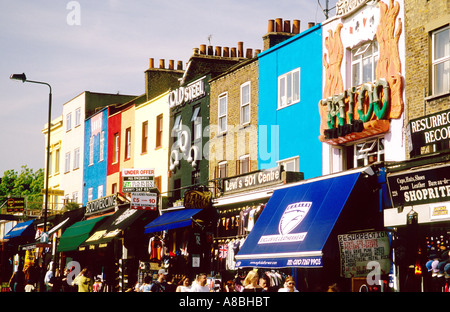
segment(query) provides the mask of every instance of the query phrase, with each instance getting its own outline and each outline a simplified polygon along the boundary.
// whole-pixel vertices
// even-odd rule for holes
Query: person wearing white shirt
[[[191,288],[191,292],[210,292],[210,288],[206,285],[207,281],[207,277],[206,274],[202,273],[200,273],[197,277],[195,284],[193,284]]]

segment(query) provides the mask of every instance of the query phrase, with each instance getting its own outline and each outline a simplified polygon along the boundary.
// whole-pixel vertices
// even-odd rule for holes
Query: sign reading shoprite
[[[277,167],[270,169],[262,170],[254,172],[248,174],[233,178],[228,178],[224,179],[224,192],[238,191],[254,187],[272,183],[281,181],[281,167]]]
[[[115,208],[117,204],[117,196],[115,194],[104,197],[91,201],[88,202],[86,206],[86,210],[85,215],[90,215],[115,209]]]
[[[425,146],[438,143],[443,141],[450,140],[450,110],[446,110],[441,112],[414,119],[409,122],[407,130],[409,135],[411,145],[409,146],[410,150],[419,148]]]
[[[123,182],[122,190],[124,193],[145,192],[150,192],[154,187],[154,169],[137,169],[131,168],[122,170],[122,174]]]
[[[395,174],[388,176],[388,183],[394,207],[405,206],[412,206],[420,204],[443,202],[450,201],[450,166],[446,165],[447,166],[437,166],[431,169],[412,171],[402,174]]]

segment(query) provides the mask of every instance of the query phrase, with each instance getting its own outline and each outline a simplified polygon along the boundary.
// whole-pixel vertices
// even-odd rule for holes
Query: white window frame
[[[88,188],[88,202],[93,200],[93,187],[89,187],[91,188]]]
[[[70,172],[70,160],[71,156],[70,154],[72,153],[68,152],[65,155],[65,171],[63,172],[67,173]]]
[[[191,120],[191,121],[193,124],[192,130],[193,132],[193,141],[196,141],[201,139],[202,137],[202,124],[201,111],[201,107],[199,106],[195,106]]]
[[[240,90],[240,119],[241,125],[246,125],[250,123],[251,121],[251,117],[250,119],[251,113],[251,82],[249,81],[241,85]],[[245,93],[244,92],[245,88],[247,88],[248,96],[248,100],[246,101],[245,102],[244,97]]]
[[[94,136],[91,136],[89,140],[89,166],[93,165],[94,163]]]
[[[222,161],[218,163],[218,178],[226,178],[227,176],[227,161]],[[224,176],[221,175],[221,167],[224,167],[225,172]]]
[[[353,145],[354,150],[353,155],[353,168],[363,167],[368,165],[374,163],[370,161],[370,156],[376,156],[377,162],[384,159],[384,155],[385,151],[384,146],[385,142],[384,141],[384,137],[380,137],[372,139],[358,142]],[[358,165],[358,160],[363,160],[363,164]],[[381,146],[384,147],[380,149],[380,145]],[[377,150],[373,151],[375,147]]]
[[[125,160],[127,160],[131,159],[131,127],[130,127],[125,130],[126,141],[125,154]]]
[[[102,198],[104,195],[104,187],[103,185],[99,185],[98,187],[97,194],[97,199]]]
[[[446,26],[446,27],[436,30],[432,32],[432,89],[433,95],[444,94],[450,92],[450,26]],[[436,39],[437,35],[441,34],[446,32],[448,33],[448,42],[443,56],[436,58]],[[436,68],[443,64],[447,66],[447,72],[444,71],[443,77],[437,77]],[[442,90],[438,90],[439,82],[443,83],[442,84]],[[445,84],[445,78],[448,81]],[[444,41],[446,37],[442,37]]]
[[[362,84],[375,81],[376,77],[376,67],[378,62],[379,54],[378,42],[376,40],[372,41],[366,42],[351,50],[351,86],[355,87]],[[365,81],[364,76],[364,62],[370,61],[371,69],[371,73],[369,81]],[[355,81],[355,65],[359,66],[357,71],[358,77],[358,81]]]
[[[228,93],[226,92],[221,94],[220,94],[218,98],[218,133],[221,134],[226,132],[227,130],[227,115],[228,97]],[[225,105],[225,112],[221,113],[221,104]]]
[[[278,110],[300,102],[301,97],[300,92],[301,94],[301,71],[300,67],[290,71],[278,77],[278,94],[277,92],[278,97],[277,101]],[[298,82],[295,81],[295,78],[298,73]]]
[[[247,155],[240,156],[239,161],[239,174],[243,174],[247,173],[251,171],[251,167],[250,156],[249,154],[245,154]],[[247,171],[243,171],[242,165],[244,162],[244,161],[246,162],[248,166]]]
[[[284,171],[288,171],[299,172],[299,156],[296,156],[292,157],[277,161],[278,166],[282,166],[284,167]],[[295,168],[292,170],[288,170],[288,166],[292,166]]]
[[[105,131],[101,131],[100,136],[100,140],[99,157],[99,162],[103,161],[104,160],[104,156],[105,140]]]
[[[72,128],[72,113],[68,113],[66,116],[66,132],[70,131]]]
[[[80,168],[80,148],[75,148],[74,151],[74,158],[73,169],[75,170]]]
[[[81,108],[77,108],[75,111],[75,124],[74,126],[76,127],[81,125]]]

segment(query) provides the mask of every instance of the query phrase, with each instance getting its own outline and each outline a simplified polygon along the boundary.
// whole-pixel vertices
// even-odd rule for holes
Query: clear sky
[[[267,32],[268,19],[301,20],[301,31],[306,30],[308,22],[320,23],[326,19],[322,10],[326,5],[326,0],[170,0],[166,1],[142,0],[56,0],[0,0],[0,178],[7,169],[19,170],[23,164],[35,170],[44,168],[45,144],[42,132],[48,117],[48,94],[50,89],[46,86],[10,80],[9,75],[16,73],[25,73],[28,79],[50,83],[53,91],[52,120],[62,114],[62,105],[84,91],[138,95],[145,93],[144,71],[148,68],[149,58],[155,58],[155,68],[161,59],[178,61],[183,61],[184,67],[192,53],[192,49],[204,45],[237,47],[237,42],[244,41],[244,50],[248,48],[263,50],[262,36]],[[337,0],[329,0],[329,8],[333,8]],[[332,9],[330,17],[336,13]]]

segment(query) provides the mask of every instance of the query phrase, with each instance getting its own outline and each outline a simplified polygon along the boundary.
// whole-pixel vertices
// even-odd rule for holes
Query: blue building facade
[[[106,196],[107,163],[107,151],[108,119],[108,107],[106,107],[85,120],[84,151],[84,171],[83,194],[83,206],[86,206],[87,202]]]
[[[304,172],[305,179],[322,176],[322,144],[319,140],[320,130],[320,118],[317,107],[322,95],[322,32],[321,25],[317,25],[270,48],[258,55],[259,67],[259,97],[258,124],[259,128],[258,151],[258,163],[259,169],[272,168],[282,164],[287,171],[297,171]]]

